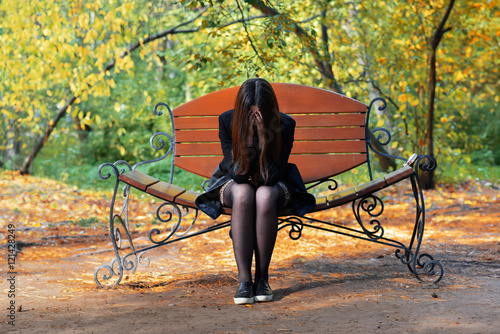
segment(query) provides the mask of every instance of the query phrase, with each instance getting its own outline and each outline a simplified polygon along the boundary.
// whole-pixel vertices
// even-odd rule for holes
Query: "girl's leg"
[[[278,221],[277,216],[278,208],[282,206],[285,200],[285,194],[280,186],[277,185],[273,186],[260,186],[256,191],[256,239],[255,252],[256,264],[255,281],[262,280],[268,281],[268,273],[277,234]]]
[[[226,187],[223,195],[225,205],[232,208],[231,225],[231,232],[235,257],[238,269],[238,279],[240,283],[252,280],[251,268],[252,262],[255,239],[255,190],[253,186],[249,184],[238,184],[233,182]]]

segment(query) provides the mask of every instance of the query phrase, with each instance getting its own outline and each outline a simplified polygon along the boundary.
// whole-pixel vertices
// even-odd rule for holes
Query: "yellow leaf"
[[[401,104],[399,108],[400,113],[401,112],[405,110],[406,108],[406,104]]]
[[[400,81],[400,84],[399,82],[401,89],[401,91],[404,92],[406,91],[407,83],[407,82],[403,80],[404,81]]]
[[[464,75],[462,71],[455,71],[454,74],[456,81],[461,81],[464,77]]]
[[[116,88],[116,86],[115,82],[112,78],[108,80],[107,81],[108,85],[112,88]]]
[[[119,103],[117,103],[119,102],[115,103],[114,108],[116,112],[120,112],[121,111],[121,107]]]
[[[381,127],[383,126],[385,122],[384,119],[379,119],[377,123],[376,127]]]

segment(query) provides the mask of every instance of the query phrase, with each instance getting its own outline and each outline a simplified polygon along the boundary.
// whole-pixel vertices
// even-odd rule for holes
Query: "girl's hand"
[[[265,131],[264,127],[263,118],[261,112],[258,108],[251,108],[248,115],[249,119],[249,125],[247,137],[246,142],[247,140],[247,146],[253,146],[253,138],[256,132],[258,138],[259,148],[263,148],[265,144],[266,139],[265,138]]]
[[[256,131],[258,136],[259,148],[263,148],[265,144],[266,140],[265,136],[265,132],[262,115],[259,109],[255,109],[257,110],[252,110],[253,122],[255,129],[254,131]]]
[[[255,118],[253,114],[252,110],[250,110],[249,119],[249,123],[246,141],[247,142],[247,146],[252,146],[253,144],[253,139],[255,132]]]
[[[253,137],[257,131],[257,137],[259,141],[259,148],[263,148],[266,142],[264,124],[261,111],[257,108],[253,108],[255,109],[250,109],[250,125],[252,129],[248,132],[251,132]]]

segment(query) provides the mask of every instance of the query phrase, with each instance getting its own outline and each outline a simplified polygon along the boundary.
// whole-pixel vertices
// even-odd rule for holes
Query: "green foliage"
[[[390,102],[386,111],[374,118],[372,126],[385,126],[395,134],[389,151],[402,156],[427,152],[427,134],[429,42],[449,3],[443,0],[396,2],[358,0],[349,2],[309,0],[287,1],[234,1],[214,0],[148,1],[44,0],[32,2],[5,0],[0,3],[0,43],[0,168],[18,169],[48,128],[56,126],[34,163],[32,172],[80,184],[102,184],[95,171],[101,163],[125,160],[132,164],[162,156],[149,145],[149,137],[156,131],[169,131],[171,125],[165,116],[155,116],[151,110],[157,102],[166,102],[173,108],[189,100],[219,89],[239,84],[247,78],[258,76],[274,81],[304,84],[337,91],[366,103],[376,96],[383,96]],[[484,166],[484,176],[492,175],[490,166],[500,165],[499,141],[500,119],[498,115],[500,90],[497,51],[499,42],[500,8],[498,0],[483,2],[464,0],[456,3],[448,23],[451,29],[445,33],[438,49],[438,81],[434,127],[434,151],[438,161],[437,176],[445,178],[450,169],[459,168],[461,173],[474,172],[466,166]],[[170,169],[169,160],[139,168],[166,180]],[[174,178],[188,188],[199,189],[202,179],[177,170]],[[54,123],[57,113],[75,95],[75,100],[59,123]],[[182,24],[176,30],[154,39],[154,35]],[[135,51],[125,52],[137,42],[141,43]]]

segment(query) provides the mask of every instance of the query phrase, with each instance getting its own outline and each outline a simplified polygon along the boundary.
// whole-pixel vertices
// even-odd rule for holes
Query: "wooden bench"
[[[321,89],[293,84],[273,83],[280,107],[280,111],[292,116],[296,121],[295,140],[289,161],[297,165],[310,192],[319,186],[328,187],[329,194],[316,196],[316,204],[312,211],[304,217],[297,217],[289,210],[280,210],[279,215],[279,229],[289,228],[289,234],[292,239],[299,239],[305,226],[377,243],[396,248],[395,254],[418,280],[439,282],[444,274],[443,266],[429,254],[420,253],[425,224],[425,211],[424,198],[420,184],[418,170],[430,170],[436,167],[436,161],[430,156],[412,156],[410,160],[381,152],[373,146],[382,147],[390,143],[390,132],[383,128],[369,129],[370,112],[376,105],[382,110],[387,106],[382,98],[374,99],[369,106],[348,97]],[[218,135],[218,116],[224,111],[232,109],[238,87],[232,87],[203,96],[171,110],[165,103],[156,104],[154,112],[161,116],[160,108],[168,110],[172,127],[171,133],[159,132],[151,137],[151,148],[164,153],[161,157],[133,165],[121,160],[114,163],[104,163],[99,168],[99,175],[103,180],[115,175],[115,185],[109,214],[110,234],[116,257],[107,265],[101,265],[95,270],[94,277],[97,284],[115,277],[114,284],[119,284],[125,271],[133,272],[144,262],[142,257],[147,251],[189,238],[230,226],[230,220],[219,222],[220,218],[210,227],[195,231],[191,230],[199,215],[194,202],[199,193],[176,186],[173,182],[174,166],[209,179],[222,157],[222,153]],[[415,201],[415,224],[408,244],[384,236],[384,228],[378,219],[384,209],[383,200],[374,193],[404,180],[410,181]],[[152,229],[148,236],[151,245],[136,249],[132,241],[128,219],[128,206],[131,187],[163,200],[156,213],[158,219],[163,222],[173,222],[170,232],[161,234],[158,229]],[[350,203],[358,225],[357,227],[315,219],[314,212],[330,209]],[[363,164],[367,165],[370,181],[339,192],[337,182],[332,178]],[[373,179],[369,151],[379,156],[405,161],[402,167],[380,178]],[[156,163],[168,157],[172,160],[168,183],[150,176],[138,170],[143,164]],[[121,184],[125,186],[124,192],[125,200],[120,212],[116,214],[115,201]],[[130,246],[122,250],[121,228],[125,231]],[[179,227],[184,224],[183,219],[190,219],[182,232]],[[223,215],[230,215],[231,208],[223,208]],[[162,218],[161,210],[167,210],[167,219]],[[103,174],[104,168],[111,169],[111,173]],[[362,220],[368,216],[368,223]]]

